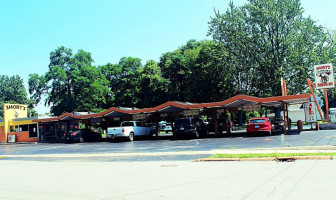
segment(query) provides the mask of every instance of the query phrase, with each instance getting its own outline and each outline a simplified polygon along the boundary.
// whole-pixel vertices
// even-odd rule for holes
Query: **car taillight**
[[[125,129],[123,127],[122,130],[123,134],[125,131]]]
[[[76,132],[74,132],[70,135],[75,136],[76,134]]]

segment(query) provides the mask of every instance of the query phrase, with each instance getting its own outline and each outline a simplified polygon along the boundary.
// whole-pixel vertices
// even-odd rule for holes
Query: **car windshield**
[[[133,122],[123,122],[121,125],[122,127],[129,126],[133,126]]]
[[[254,119],[249,121],[251,122],[249,123],[263,123],[267,120],[263,119]]]
[[[141,122],[136,122],[136,126],[139,127],[147,127],[145,123]]]
[[[175,121],[175,126],[179,127],[180,126],[186,126],[190,125],[190,122],[188,118],[181,118],[183,119],[179,119]]]

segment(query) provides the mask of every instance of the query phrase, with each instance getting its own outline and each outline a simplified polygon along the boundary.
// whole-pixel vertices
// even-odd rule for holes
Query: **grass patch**
[[[336,156],[336,152],[318,152],[314,153],[270,153],[252,154],[215,154],[208,158],[256,158],[275,157],[286,157],[305,156]]]

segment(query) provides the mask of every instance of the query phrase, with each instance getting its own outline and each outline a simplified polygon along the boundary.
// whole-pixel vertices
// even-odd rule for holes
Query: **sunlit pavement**
[[[305,150],[336,150],[336,130],[305,131],[293,131],[283,134],[279,132],[272,136],[259,135],[251,137],[246,137],[246,133],[237,131],[229,135],[224,135],[218,138],[191,139],[177,140],[172,140],[171,137],[161,137],[156,140],[141,140],[133,142],[123,141],[113,143],[107,142],[83,143],[64,144],[62,143],[45,143],[23,144],[0,145],[0,155],[4,155],[8,160],[53,160],[58,161],[75,159],[79,161],[146,161],[179,160],[192,160],[202,157],[206,157],[215,153],[250,151],[258,151],[263,150],[274,151],[274,149],[285,148],[282,150],[294,150],[298,148]]]
[[[314,160],[287,162],[263,161],[217,162],[191,162],[195,159],[209,156],[215,153],[282,152],[336,151],[336,132],[331,130],[315,131],[290,132],[285,135],[279,133],[273,136],[264,136],[246,137],[246,134],[237,132],[220,138],[214,138],[183,140],[172,140],[168,138],[162,138],[158,140],[143,140],[132,142],[124,141],[116,143],[102,142],[98,143],[50,144],[46,143],[0,145],[0,153],[6,158],[0,159],[1,183],[0,181],[1,195],[0,199],[87,199],[122,200],[145,199],[153,200],[162,199],[174,200],[179,199],[210,200],[225,199],[290,199],[312,199],[332,199],[336,194],[334,187],[336,180],[336,160]]]
[[[135,199],[147,199],[151,200],[164,199],[174,200],[179,199],[192,199],[200,200],[209,199],[213,200],[222,199],[296,199],[306,199],[310,200],[323,199],[334,199],[336,192],[334,188],[336,181],[336,162],[332,160],[317,160],[286,162],[213,162],[199,163],[184,161],[138,162],[75,162],[71,161],[63,162],[12,161],[6,160],[0,160],[1,178],[0,186],[1,190],[1,199],[69,199],[73,200],[82,199],[126,200]]]

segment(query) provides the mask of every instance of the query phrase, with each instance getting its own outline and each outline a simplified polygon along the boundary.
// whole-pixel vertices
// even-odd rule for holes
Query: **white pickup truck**
[[[130,141],[134,141],[135,137],[140,136],[152,136],[153,134],[153,129],[149,126],[147,126],[144,122],[136,121],[126,121],[121,123],[120,127],[109,127],[107,131],[107,136],[106,134],[107,139],[113,140],[117,138],[124,137],[128,137]]]

